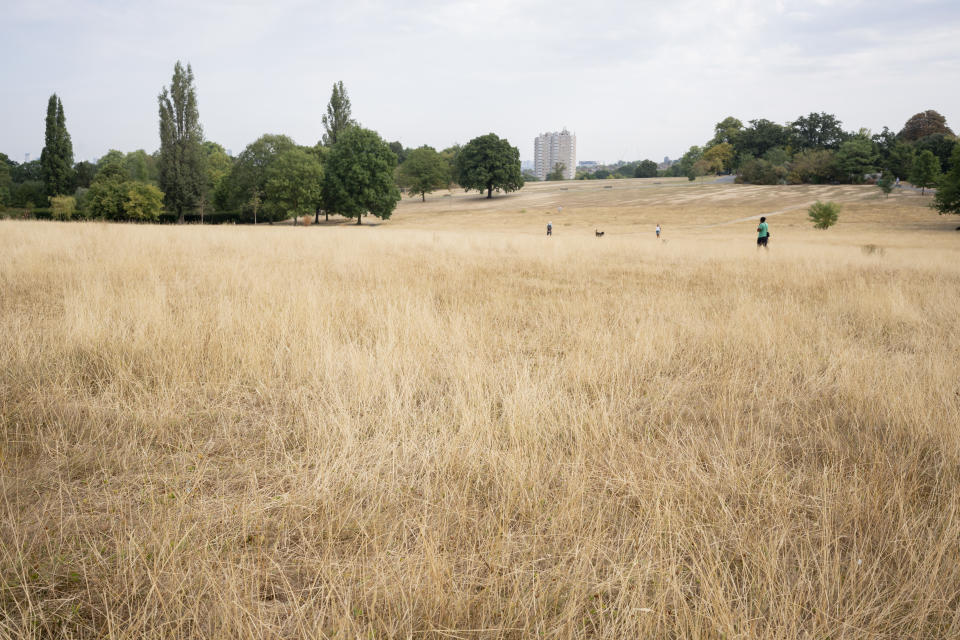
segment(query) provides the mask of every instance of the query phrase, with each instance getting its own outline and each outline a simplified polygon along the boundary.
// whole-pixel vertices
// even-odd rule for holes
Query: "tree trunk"
[[[488,188],[488,193],[487,198],[490,199],[492,198],[492,183],[490,184],[488,184],[487,190]]]
[[[317,207],[315,213],[315,220],[314,224],[316,225],[319,224],[319,217],[320,209],[321,208]]]
[[[359,214],[358,212],[357,221],[358,219],[357,225],[361,225],[362,218],[362,214]]]
[[[178,224],[184,224],[185,221],[184,214],[182,207],[178,207]]]
[[[422,195],[422,201],[425,202],[425,192],[422,192],[421,197]]]

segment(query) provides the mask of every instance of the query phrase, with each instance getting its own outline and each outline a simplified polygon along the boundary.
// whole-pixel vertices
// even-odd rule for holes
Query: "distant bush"
[[[818,201],[809,207],[808,212],[808,216],[814,223],[814,227],[818,229],[826,229],[837,223],[839,213],[841,208],[839,204],[832,202],[824,202]]]
[[[77,209],[77,203],[75,198],[71,196],[54,196],[50,198],[50,209],[53,218],[57,220],[68,220],[74,217]]]

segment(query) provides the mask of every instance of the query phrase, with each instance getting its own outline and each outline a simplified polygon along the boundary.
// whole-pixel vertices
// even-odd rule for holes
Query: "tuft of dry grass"
[[[0,635],[11,637],[204,638],[268,637],[619,638],[957,637],[960,633],[960,365],[960,268],[956,248],[922,230],[870,237],[887,251],[865,255],[863,232],[789,232],[787,213],[771,222],[775,241],[768,253],[752,247],[752,223],[697,231],[717,218],[662,220],[667,230],[686,225],[668,244],[626,233],[597,240],[582,233],[544,237],[464,229],[466,217],[453,211],[449,228],[416,229],[405,202],[393,227],[188,228],[12,222],[0,225]],[[593,229],[586,216],[570,228]]]

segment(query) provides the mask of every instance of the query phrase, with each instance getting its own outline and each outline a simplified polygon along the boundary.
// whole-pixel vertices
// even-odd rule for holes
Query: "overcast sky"
[[[307,146],[322,137],[321,119],[333,82],[343,79],[359,123],[412,148],[426,143],[439,149],[493,131],[520,148],[521,159],[532,159],[535,135],[565,127],[577,134],[578,159],[608,161],[674,157],[712,137],[714,124],[730,114],[745,121],[761,117],[783,123],[815,110],[838,115],[847,130],[899,128],[915,112],[933,108],[943,114],[955,132],[960,126],[960,3],[955,0],[892,1],[774,0],[542,1],[526,0],[444,1],[172,0],[0,0],[0,150],[16,161],[38,157],[43,145],[46,102],[55,91],[62,99],[76,159],[93,159],[109,149],[154,151],[159,145],[157,97],[178,59],[193,65],[204,135],[236,153],[263,133],[282,133]]]

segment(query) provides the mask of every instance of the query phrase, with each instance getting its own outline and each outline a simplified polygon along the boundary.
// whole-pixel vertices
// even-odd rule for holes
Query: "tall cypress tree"
[[[73,182],[73,156],[72,143],[66,127],[63,105],[57,95],[53,94],[49,98],[45,123],[45,145],[41,154],[41,169],[46,192],[48,196],[67,194],[72,190]]]
[[[159,181],[168,210],[176,212],[180,223],[184,221],[184,212],[194,207],[199,200],[203,187],[202,145],[203,135],[199,120],[196,93],[193,84],[193,72],[189,63],[185,69],[177,60],[170,88],[164,87],[158,97],[160,121],[159,125],[160,133]]]

